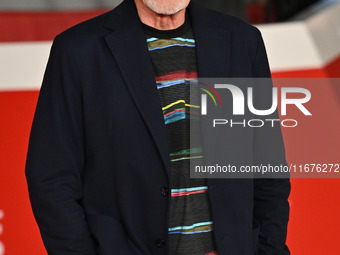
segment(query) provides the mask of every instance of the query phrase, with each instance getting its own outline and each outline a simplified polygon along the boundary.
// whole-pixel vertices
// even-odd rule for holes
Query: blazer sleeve
[[[84,165],[84,134],[82,122],[82,91],[77,79],[77,70],[67,44],[57,36],[52,46],[49,59],[39,97],[31,131],[26,166],[26,175],[33,212],[39,227],[43,241],[48,253],[52,255],[96,255],[94,243],[90,235],[84,211],[81,204],[82,194],[82,181]]]
[[[291,254],[286,244],[287,227],[289,216],[289,206],[288,199],[290,192],[290,186],[289,173],[279,178],[254,178],[254,222],[260,226],[258,249],[256,254],[261,255],[284,255]],[[280,125],[277,122],[274,128],[267,124],[263,127],[254,129],[253,153],[254,161],[254,165],[268,165],[268,164],[280,166],[280,165],[287,166],[285,156],[285,152]],[[257,48],[253,64],[253,74],[255,78],[271,78],[270,70],[262,37],[257,29],[258,38],[257,39]],[[271,106],[272,81],[268,79],[264,82],[261,82],[258,104],[261,106]],[[277,110],[270,116],[266,116],[265,119],[279,119]]]

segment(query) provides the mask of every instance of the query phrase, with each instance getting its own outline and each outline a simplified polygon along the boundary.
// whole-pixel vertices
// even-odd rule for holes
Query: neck
[[[181,26],[185,21],[185,13],[186,9],[184,9],[176,13],[171,15],[159,14],[150,9],[142,0],[135,0],[135,2],[137,9],[139,17],[142,23],[159,30],[170,30],[175,29]]]

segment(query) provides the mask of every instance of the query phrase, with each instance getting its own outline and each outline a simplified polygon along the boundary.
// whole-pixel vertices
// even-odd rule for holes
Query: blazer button
[[[165,241],[161,239],[159,239],[155,241],[155,245],[159,248],[166,246],[165,245]]]
[[[167,196],[169,195],[169,189],[164,187],[161,189],[161,192],[162,196],[166,197]]]

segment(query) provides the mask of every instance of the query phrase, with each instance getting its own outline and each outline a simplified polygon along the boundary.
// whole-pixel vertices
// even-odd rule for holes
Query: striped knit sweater
[[[190,143],[190,119],[199,116],[200,106],[190,104],[190,83],[197,80],[197,73],[195,49],[195,42],[189,19],[186,17],[186,22],[179,28],[172,30],[157,30],[143,24],[150,54],[154,69],[156,82],[164,117],[164,121],[166,125],[171,164],[171,177],[170,181],[171,193],[169,226],[168,230],[169,236],[169,247],[170,255],[210,255],[217,254],[213,233],[213,224],[211,216],[206,179],[190,179],[190,160],[203,161],[202,149],[199,143],[193,147],[193,143]]]

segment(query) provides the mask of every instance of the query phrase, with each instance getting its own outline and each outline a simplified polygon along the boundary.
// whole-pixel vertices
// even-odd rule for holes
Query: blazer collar
[[[167,173],[170,178],[170,163],[167,137],[161,105],[155,82],[154,72],[143,29],[133,0],[125,0],[109,14],[104,27],[113,31],[104,38],[124,78],[133,99],[151,134],[158,149]],[[215,18],[214,12],[207,9],[192,1],[189,5],[187,9],[189,13],[196,42],[196,50],[198,74],[199,77],[223,77],[227,74],[228,64],[227,58],[229,54],[229,35],[227,31],[219,28],[220,21]]]

